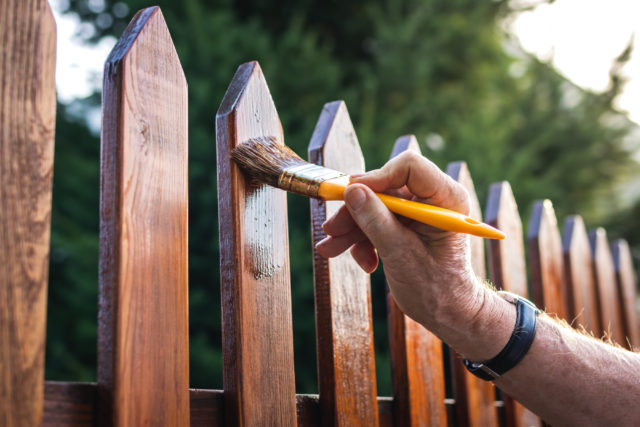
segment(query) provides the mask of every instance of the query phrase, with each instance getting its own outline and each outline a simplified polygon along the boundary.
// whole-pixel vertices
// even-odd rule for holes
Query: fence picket
[[[296,425],[296,416],[291,299],[286,198],[286,192],[264,185],[257,185],[247,180],[230,158],[230,151],[239,144],[256,137],[273,136],[283,142],[282,127],[261,69],[257,62],[248,62],[239,67],[217,112],[216,127],[218,173],[218,210],[219,216],[221,288],[223,327],[223,374],[225,393],[225,414],[227,423],[241,425]]]
[[[636,348],[640,347],[640,324],[638,323],[637,308],[637,278],[628,244],[623,238],[612,242],[612,253],[620,301],[620,306],[623,312],[624,325],[625,345],[629,342],[631,348]]]
[[[394,419],[397,426],[443,426],[447,424],[447,413],[445,405],[445,388],[442,343],[439,339],[420,324],[405,315],[398,307],[387,287],[387,301],[393,389],[394,393]],[[412,134],[397,139],[392,150],[392,158],[407,150],[420,151],[416,138]]]
[[[490,279],[497,288],[506,290],[528,298],[527,282],[524,249],[522,224],[511,188],[508,182],[502,182],[491,185],[486,210],[485,221],[491,225],[505,232],[507,238],[503,240],[488,240],[488,247]],[[524,426],[541,425],[539,418],[507,395],[504,395],[507,426]]]
[[[563,247],[565,270],[565,281],[568,291],[568,315],[567,320],[575,327],[582,327],[588,332],[599,336],[603,335],[599,318],[596,291],[592,270],[593,266],[589,241],[583,220],[580,216],[575,215],[567,218],[563,228]]]
[[[596,286],[600,318],[600,324],[602,325],[603,333],[619,344],[625,346],[626,342],[624,334],[623,319],[620,305],[612,256],[610,250],[606,232],[603,228],[600,227],[589,231],[589,239],[591,246],[593,265],[593,273]]]
[[[348,252],[331,259],[325,259],[314,250],[314,274],[319,390],[322,425],[378,425],[378,416],[370,282],[369,275],[363,272]],[[310,162],[350,174],[365,171],[364,159],[344,102],[337,101],[325,104],[309,144],[309,158]],[[326,237],[321,225],[342,206],[343,202],[310,199],[313,245]]]
[[[54,78],[56,53],[56,25],[50,8],[46,0],[23,0],[19,1],[0,1],[0,130],[0,424],[6,426],[39,425],[42,416],[47,289],[48,274],[56,99]]]
[[[498,417],[495,402],[495,386],[490,382],[484,381],[467,371],[459,357],[451,351],[452,381],[457,413],[457,426],[489,427],[498,425]],[[464,186],[469,194],[471,207],[469,216],[482,222],[482,213],[471,175],[466,162],[453,162],[448,165],[447,174]],[[470,239],[471,251],[471,260],[474,272],[479,279],[486,280],[485,250],[484,239],[472,235]]]
[[[188,206],[187,177],[187,84],[160,8],[153,7],[138,11],[106,61],[103,92],[103,116],[101,152],[99,345],[98,350],[98,422],[117,425],[187,425],[189,421],[187,234]]]
[[[531,273],[531,285],[534,303],[539,307],[545,309],[547,313],[568,320],[568,294],[564,279],[564,265],[562,251],[562,241],[557,226],[557,222],[553,206],[549,200],[542,200],[535,203],[532,209],[531,219],[527,238],[529,250],[529,266]]]

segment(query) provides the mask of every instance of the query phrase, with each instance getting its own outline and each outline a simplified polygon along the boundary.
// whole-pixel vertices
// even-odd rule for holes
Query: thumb
[[[360,184],[352,184],[346,187],[344,195],[345,203],[351,215],[356,223],[375,247],[382,258],[389,256],[397,247],[398,238],[407,231],[404,227],[375,194],[372,190],[365,186]]]

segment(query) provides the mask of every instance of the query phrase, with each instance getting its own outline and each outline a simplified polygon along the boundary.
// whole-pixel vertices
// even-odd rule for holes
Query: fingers
[[[334,215],[323,224],[323,229],[328,236],[320,242],[316,244],[316,249],[321,256],[328,258],[334,257],[339,255],[351,247],[350,252],[353,258],[366,273],[371,273],[377,268],[378,262],[378,258],[376,250],[363,232],[357,225],[344,204]]]
[[[358,184],[351,184],[345,191],[344,197],[346,206],[354,221],[366,236],[371,243],[378,251],[383,258],[390,255],[399,248],[398,242],[402,242],[404,238],[409,238],[408,231],[375,195],[368,187]],[[360,250],[356,248],[356,253]]]
[[[334,215],[325,222],[322,226],[323,229],[327,235],[338,236],[344,235],[353,229],[357,227],[355,222],[351,216],[346,206],[344,205],[339,208],[339,209]]]
[[[350,252],[353,258],[366,273],[371,273],[376,270],[378,263],[378,256],[376,251],[374,247],[368,239],[366,239],[352,246]]]
[[[316,244],[316,248],[319,254],[326,258],[336,257],[354,245],[367,240],[367,238],[361,230],[356,227],[349,232],[339,236],[330,235]]]
[[[465,189],[442,171],[432,162],[414,151],[406,151],[388,162],[380,169],[352,177],[351,182],[367,185],[376,192],[387,192],[391,189],[401,189],[404,185],[418,198],[427,203],[468,214],[469,210],[469,196]]]

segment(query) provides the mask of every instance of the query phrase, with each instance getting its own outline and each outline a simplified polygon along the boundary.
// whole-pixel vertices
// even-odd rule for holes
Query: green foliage
[[[99,220],[98,209],[99,183],[99,141],[89,131],[82,121],[70,114],[64,106],[59,104],[57,113],[54,176],[49,288],[48,297],[47,348],[47,379],[62,380],[72,378],[76,380],[87,381],[95,380],[95,372],[97,337],[96,323],[97,315],[98,233]]]
[[[324,102],[345,99],[370,169],[381,166],[388,157],[394,140],[402,134],[415,133],[425,153],[444,168],[449,160],[467,160],[482,201],[491,181],[510,180],[524,217],[534,199],[551,197],[560,216],[580,211],[591,222],[605,218],[601,199],[612,200],[612,189],[633,164],[625,137],[633,126],[610,105],[620,89],[619,66],[629,57],[622,55],[613,71],[611,89],[601,96],[575,88],[546,64],[521,54],[511,55],[514,44],[498,24],[511,13],[507,1],[440,0],[334,1],[302,0],[277,6],[265,0],[159,1],[189,82],[190,188],[190,364],[192,387],[222,388],[221,340],[214,126],[214,114],[239,63],[257,58],[263,68],[282,121],[287,144],[303,154]],[[95,360],[98,224],[98,141],[80,122],[61,109],[57,132],[47,364],[47,378],[68,379],[95,379]],[[289,200],[296,381],[298,392],[316,392],[316,386],[311,243],[307,199],[292,195]],[[69,11],[96,25],[94,41],[105,35],[119,35],[135,10],[151,5],[143,0],[127,0],[130,12],[122,18],[122,2],[105,1],[105,10],[91,10],[88,0],[71,0]],[[391,394],[383,277],[379,271],[372,278],[379,394]]]

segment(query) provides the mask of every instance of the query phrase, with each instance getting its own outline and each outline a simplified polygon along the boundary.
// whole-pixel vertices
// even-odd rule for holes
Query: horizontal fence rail
[[[467,372],[453,349],[445,352],[439,338],[403,314],[389,293],[387,297],[393,397],[377,396],[370,279],[347,254],[328,261],[314,252],[314,270],[319,396],[295,393],[286,193],[246,179],[228,156],[234,147],[256,137],[274,137],[284,145],[283,130],[265,78],[257,61],[240,65],[216,114],[216,133],[223,340],[223,390],[189,389],[188,291],[187,83],[160,8],[147,8],[137,13],[105,63],[102,113],[100,231],[98,383],[44,382],[44,359],[55,110],[55,23],[46,0],[0,1],[0,53],[0,206],[0,426],[178,425],[245,425],[516,426],[543,425],[541,420],[505,394]],[[637,306],[637,277],[628,245],[623,239],[610,243],[603,228],[588,233],[580,216],[566,218],[561,232],[550,200],[534,203],[526,238],[510,184],[503,182],[490,186],[484,220],[506,232],[508,239],[486,244],[481,238],[470,237],[473,269],[480,279],[489,278],[497,287],[529,296],[542,308],[576,328],[631,348],[640,346]],[[348,173],[365,171],[362,152],[344,101],[325,104],[309,145],[309,161]],[[449,164],[446,172],[469,191],[472,218],[482,220],[482,210],[466,162]],[[321,226],[343,203],[310,200],[313,243],[325,237]],[[415,136],[401,136],[393,146],[392,157],[406,150],[419,150]],[[445,384],[451,384],[453,399],[445,399]]]

